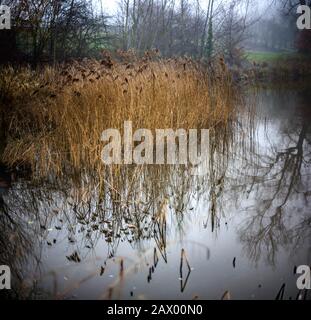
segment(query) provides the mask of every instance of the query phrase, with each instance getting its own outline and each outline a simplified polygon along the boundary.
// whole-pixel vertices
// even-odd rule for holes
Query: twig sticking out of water
[[[303,301],[307,300],[307,295],[308,291],[306,290],[299,290],[297,296],[296,295],[296,300],[305,300]]]
[[[110,287],[108,290],[108,300],[112,300],[113,291],[113,287]]]
[[[119,274],[120,278],[122,278],[124,273],[124,262],[123,257],[120,261],[120,270]]]
[[[156,268],[159,261],[159,258],[158,257],[156,248],[154,248],[154,267]]]
[[[284,295],[286,284],[284,283],[278,293],[275,299],[276,300],[283,300],[284,296]]]
[[[180,276],[181,292],[184,292],[185,289],[189,278],[192,270],[191,268],[188,260],[184,249],[182,249],[181,252],[180,269]],[[183,273],[183,269],[184,259],[186,263],[188,268],[188,272],[185,280],[184,281]]]
[[[185,252],[185,249],[182,249],[181,252],[180,268],[180,277],[183,278],[183,269],[184,259],[186,263],[188,268],[189,272],[191,272],[191,268]]]
[[[230,291],[226,291],[223,295],[221,299],[222,300],[231,300],[231,296]]]

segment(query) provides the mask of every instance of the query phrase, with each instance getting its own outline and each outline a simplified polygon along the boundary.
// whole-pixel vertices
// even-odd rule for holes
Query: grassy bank
[[[282,60],[293,59],[299,59],[303,57],[303,56],[297,53],[287,52],[279,52],[259,51],[247,51],[246,54],[246,58],[251,62],[262,63],[266,62],[267,63],[271,63]]]
[[[311,77],[311,57],[303,54],[286,52],[246,52],[245,57],[246,61],[245,66],[242,71],[242,77],[257,82],[270,82],[268,83],[276,82],[280,84],[296,81],[302,81]]]

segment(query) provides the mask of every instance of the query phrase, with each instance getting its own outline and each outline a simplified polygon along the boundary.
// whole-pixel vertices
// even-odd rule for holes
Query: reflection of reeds
[[[185,249],[183,249],[181,250],[180,267],[180,284],[181,292],[185,292],[184,291],[187,285],[190,274],[192,270],[189,263],[188,259],[186,255]],[[184,278],[184,274],[183,272],[184,260],[186,264],[188,269],[187,275],[185,279]]]
[[[275,299],[276,300],[283,300],[286,286],[285,282],[284,285],[283,283]]]
[[[183,270],[184,260],[188,268],[189,273],[191,270],[191,268],[185,252],[185,249],[182,249],[181,253],[180,266],[180,275],[182,279],[183,277]]]
[[[185,167],[156,166],[144,167],[128,167],[124,166],[104,177],[104,193],[99,182],[95,183],[87,178],[77,185],[64,184],[60,186],[53,183],[35,185],[26,183],[17,190],[12,190],[10,205],[11,214],[24,215],[37,222],[33,225],[44,235],[44,245],[48,241],[52,248],[55,244],[52,238],[48,238],[48,229],[52,228],[58,234],[69,233],[64,237],[76,247],[70,254],[75,251],[79,253],[79,260],[83,263],[87,263],[87,257],[95,248],[100,239],[105,239],[108,247],[107,261],[116,257],[117,249],[121,241],[126,241],[131,244],[137,246],[146,239],[153,239],[156,247],[153,251],[153,264],[150,268],[151,277],[157,267],[160,257],[167,261],[167,247],[171,244],[167,241],[170,231],[182,231],[186,226],[193,208],[193,198],[198,199],[207,192],[217,181],[210,181],[207,176],[190,176]],[[125,268],[120,266],[118,277],[110,290],[105,292],[102,297],[108,298],[110,294],[116,295],[121,291],[122,281],[130,272],[135,272],[136,263]],[[64,297],[86,281],[100,274],[103,268],[95,270],[92,275],[74,284],[56,298]],[[213,167],[213,180],[224,175],[223,171],[226,167],[215,161]],[[214,153],[219,152],[218,145],[224,153],[220,136],[210,145]],[[182,279],[181,290],[184,290],[189,277],[189,272],[187,277]],[[172,217],[176,219],[176,223],[172,223]],[[227,134],[227,139],[233,138]],[[80,265],[73,261],[73,265]],[[80,240],[76,242],[77,236]]]
[[[22,184],[17,190],[13,189],[9,201],[11,215],[23,215],[36,222],[38,232],[44,234],[44,244],[48,241],[52,248],[55,244],[52,238],[48,238],[48,229],[52,228],[57,232],[61,234],[68,232],[65,238],[73,241],[74,251],[78,252],[81,263],[85,263],[89,254],[95,249],[96,245],[100,239],[106,240],[108,249],[107,260],[116,257],[118,245],[122,241],[126,241],[132,245],[139,246],[145,239],[153,239],[156,247],[153,252],[153,270],[150,270],[152,275],[156,268],[160,257],[167,261],[167,248],[170,244],[168,240],[171,231],[182,233],[186,231],[194,204],[192,200],[210,195],[212,188],[216,188],[214,192],[217,196],[217,202],[223,189],[223,177],[226,173],[228,154],[232,148],[234,136],[231,130],[231,125],[229,121],[226,126],[222,125],[219,129],[214,128],[211,133],[212,137],[210,145],[212,158],[210,167],[213,173],[208,176],[191,176],[186,167],[164,166],[117,166],[110,168],[95,181],[86,175],[78,184],[67,183],[61,184],[47,183],[38,185],[31,183]],[[111,292],[115,296],[118,291],[114,288],[119,288],[127,274],[134,272],[136,265],[128,266],[119,272],[123,277],[118,276]],[[64,292],[69,293],[75,288],[79,287],[79,282]],[[219,212],[213,210],[211,219],[217,219]],[[189,274],[180,286],[184,290]],[[91,276],[97,276],[102,272],[101,268]],[[109,293],[105,292],[103,297],[108,299]],[[172,224],[172,216],[175,220]],[[80,240],[76,242],[77,236]]]

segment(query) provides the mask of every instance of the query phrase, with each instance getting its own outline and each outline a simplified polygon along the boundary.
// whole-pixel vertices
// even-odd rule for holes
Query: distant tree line
[[[229,57],[234,55],[234,51],[244,37],[246,28],[251,20],[251,11],[254,1],[250,0],[234,0],[230,1],[210,0],[205,1],[193,0],[121,0],[116,22],[118,28],[117,33],[119,37],[119,43],[123,49],[133,48],[140,53],[155,47],[159,49],[162,54],[166,56],[177,55],[190,55],[199,58],[209,58],[217,52],[221,52]]]
[[[295,50],[295,42],[297,37],[298,31],[296,27],[296,23],[297,17],[293,16],[294,15],[287,16],[283,14],[276,13],[275,15],[269,18],[262,18],[249,28],[248,32],[249,36],[245,42],[246,48],[256,50],[274,51]]]
[[[257,18],[256,13],[258,1],[254,0],[205,0],[119,0],[119,8],[114,16],[109,16],[102,11],[102,0],[0,0],[0,4],[8,4],[12,10],[12,30],[0,30],[0,39],[1,43],[0,58],[2,62],[13,61],[26,61],[35,65],[42,62],[54,63],[72,58],[93,57],[98,57],[103,50],[118,49],[126,50],[132,49],[141,54],[148,50],[157,48],[163,56],[187,55],[193,57],[203,59],[210,59],[213,55],[220,53],[226,57],[228,61],[233,63],[239,53],[244,40],[249,36],[247,31]]]

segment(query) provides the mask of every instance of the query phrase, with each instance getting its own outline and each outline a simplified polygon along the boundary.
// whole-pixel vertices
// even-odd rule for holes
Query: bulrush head
[[[229,78],[223,75],[220,67],[215,67],[213,76],[220,76],[216,86],[206,68],[189,58],[179,59],[161,59],[158,51],[146,52],[143,57],[138,57],[133,51],[127,52],[118,51],[114,62],[110,53],[105,51],[101,60],[90,60],[76,61],[58,68],[47,68],[38,73],[29,69],[22,70],[12,83],[8,94],[12,100],[10,139],[3,155],[4,161],[10,165],[26,163],[31,167],[35,177],[45,178],[51,175],[62,177],[63,173],[75,175],[87,172],[96,173],[98,177],[105,168],[101,161],[102,142],[100,138],[103,131],[109,128],[121,129],[124,121],[132,121],[135,128],[146,128],[152,130],[159,128],[173,128],[196,129],[209,128],[217,123],[220,127],[226,125],[233,111],[234,97]],[[9,79],[14,76],[14,71],[7,71],[4,76]]]

